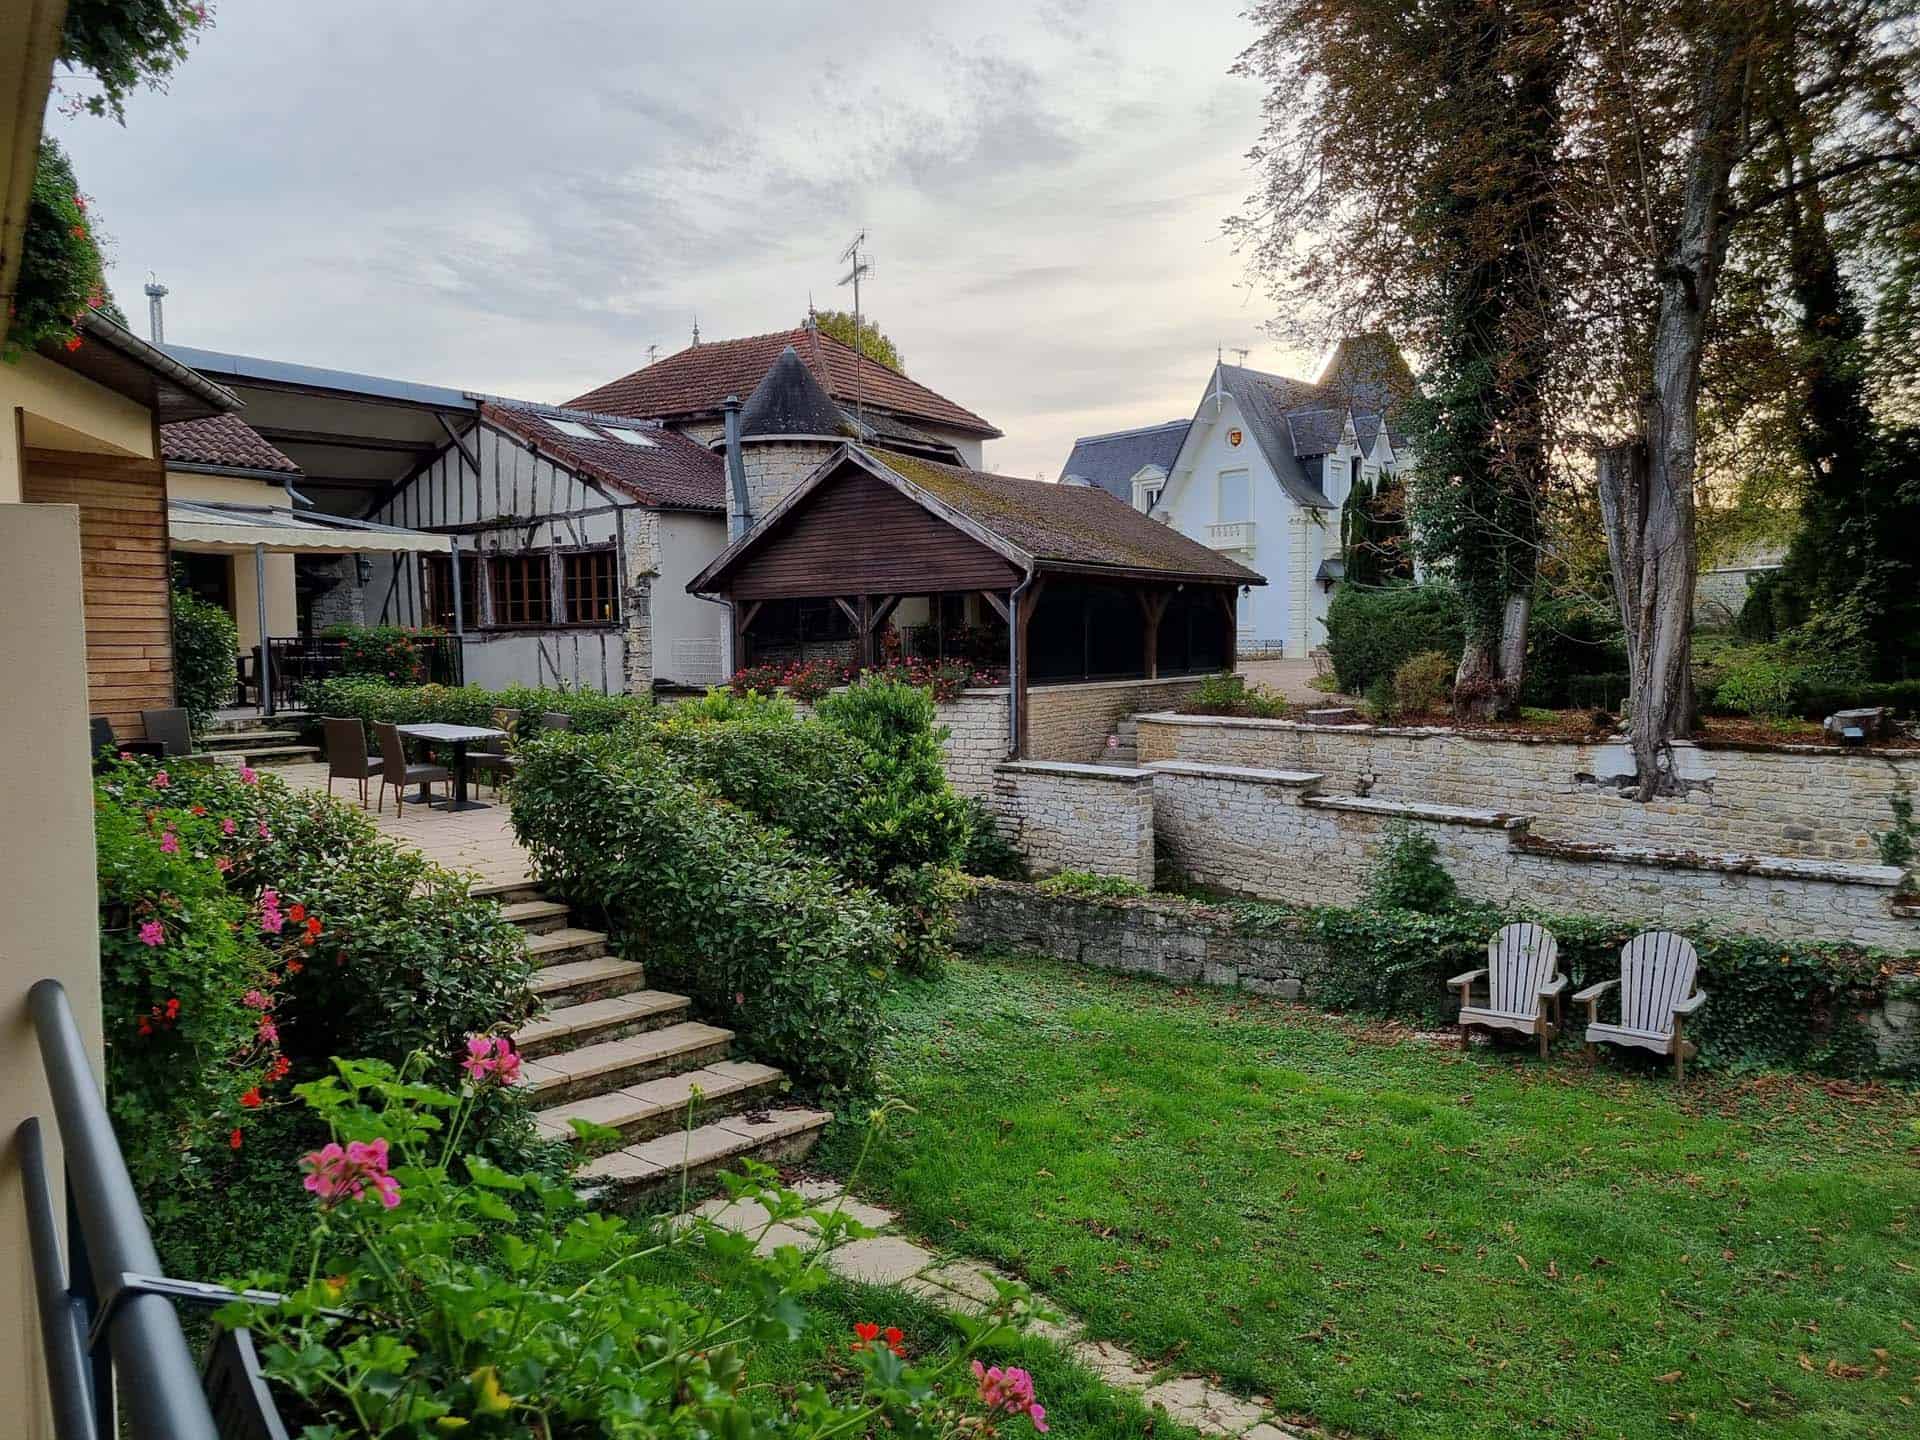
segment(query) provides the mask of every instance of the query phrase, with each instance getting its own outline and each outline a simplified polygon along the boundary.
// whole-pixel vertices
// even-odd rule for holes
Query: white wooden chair
[[[1466,1048],[1472,1027],[1508,1029],[1538,1036],[1541,1058],[1547,1057],[1549,1043],[1564,1024],[1564,995],[1568,979],[1558,971],[1556,938],[1541,926],[1529,923],[1505,926],[1488,941],[1488,966],[1452,977],[1446,984],[1460,991],[1459,1022],[1461,1047]],[[1488,1003],[1482,1007],[1471,1004],[1473,986],[1484,977],[1488,987]],[[1559,1024],[1549,1017],[1550,1004],[1559,1018]]]
[[[1683,1022],[1706,1002],[1707,993],[1696,988],[1698,957],[1694,947],[1684,937],[1668,932],[1645,932],[1631,939],[1621,951],[1621,977],[1588,987],[1572,998],[1589,1006],[1585,1039],[1589,1052],[1599,1043],[1638,1047],[1673,1057],[1675,1081],[1683,1081],[1685,1061],[1697,1053],[1697,1046],[1684,1038]],[[1609,1024],[1599,1021],[1599,1001],[1605,992],[1618,986],[1620,992],[1620,1023]]]

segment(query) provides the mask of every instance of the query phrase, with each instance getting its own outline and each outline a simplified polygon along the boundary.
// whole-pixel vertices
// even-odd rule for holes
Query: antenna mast
[[[840,256],[840,260],[850,266],[848,273],[837,283],[842,286],[852,285],[854,300],[854,323],[855,379],[854,390],[855,416],[857,421],[863,421],[862,406],[862,368],[864,352],[860,290],[862,278],[871,272],[872,264],[862,254],[867,242],[867,234],[863,227],[856,235]]]

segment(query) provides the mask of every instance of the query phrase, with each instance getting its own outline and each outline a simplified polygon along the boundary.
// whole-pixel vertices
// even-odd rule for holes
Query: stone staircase
[[[1138,759],[1137,739],[1138,733],[1137,715],[1126,715],[1118,720],[1099,750],[1091,758],[1091,763],[1129,767],[1136,766]]]
[[[610,954],[605,933],[575,926],[569,909],[526,882],[475,887],[501,902],[505,916],[525,929],[529,954],[538,967],[531,986],[544,1012],[511,1037],[523,1057],[520,1086],[536,1108],[536,1124],[546,1138],[572,1140],[571,1118],[580,1118],[620,1131],[624,1146],[583,1164],[577,1177],[616,1203],[632,1203],[656,1189],[678,1184],[683,1170],[698,1178],[748,1155],[770,1163],[797,1159],[811,1149],[830,1117],[825,1112],[783,1104],[784,1073],[771,1067],[731,1057],[733,1032],[695,1020],[687,997],[649,988],[643,965]]]
[[[257,767],[317,762],[323,757],[319,747],[301,743],[299,732],[288,729],[236,729],[217,727],[202,736],[197,756],[210,757],[225,763]]]

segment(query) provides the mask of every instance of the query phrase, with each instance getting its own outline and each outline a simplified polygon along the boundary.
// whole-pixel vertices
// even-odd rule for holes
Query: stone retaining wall
[[[1472,735],[1444,729],[1308,725],[1291,722],[1157,713],[1139,717],[1138,761],[1180,760],[1324,774],[1326,792],[1527,814],[1540,838],[1661,849],[1865,861],[1876,858],[1873,837],[1891,824],[1889,798],[1901,781],[1920,789],[1920,752],[1807,746],[1765,750],[1680,744],[1674,748],[1683,794],[1642,804],[1620,794],[1635,768],[1626,747],[1523,736]]]
[[[1193,677],[1032,686],[1029,691],[1028,758],[1087,763],[1103,758],[1107,740],[1121,719],[1142,711],[1163,709],[1183,703],[1198,689],[1203,677]]]
[[[1023,852],[1032,872],[1040,877],[1071,869],[1118,877],[1151,888],[1155,869],[1155,826],[1152,772],[1139,769],[1028,760],[996,767],[990,803],[1000,817],[1007,839]]]
[[[993,793],[995,768],[1005,761],[1009,748],[1009,720],[1008,691],[1004,688],[966,690],[954,701],[937,706],[937,723],[950,731],[944,743],[944,765],[950,784],[958,793],[987,800]]]
[[[1434,837],[1440,863],[1470,898],[1501,904],[1635,920],[1658,917],[1679,928],[1702,924],[1781,938],[1842,940],[1900,951],[1920,949],[1920,924],[1895,903],[1903,872],[1891,867],[1775,857],[1730,856],[1613,845],[1574,844],[1533,834],[1528,817],[1492,810],[1317,793],[1322,777],[1309,773],[1181,762],[1153,762],[1156,843],[1171,867],[1205,886],[1251,897],[1314,904],[1351,905],[1358,901],[1389,826],[1399,822]]]

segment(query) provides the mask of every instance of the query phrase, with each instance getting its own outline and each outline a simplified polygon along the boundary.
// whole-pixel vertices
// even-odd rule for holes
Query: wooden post
[[[1225,672],[1231,674],[1237,669],[1237,613],[1238,587],[1216,588],[1215,593],[1222,607],[1226,623],[1226,655]]]
[[[733,646],[733,662],[735,670],[744,669],[750,662],[748,628],[764,602],[756,601],[742,603],[735,600],[732,610],[734,621]]]
[[[1171,591],[1143,588],[1134,592],[1142,611],[1144,628],[1143,653],[1145,673],[1147,679],[1158,679],[1158,630],[1171,598]]]
[[[1014,759],[1026,759],[1029,750],[1030,724],[1030,677],[1031,665],[1029,635],[1032,617],[1045,587],[1044,575],[1035,573],[1025,594],[1021,597],[1014,623],[1014,673],[1009,676],[1010,698],[1014,705],[1017,722]]]

